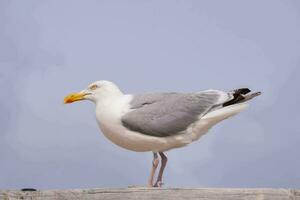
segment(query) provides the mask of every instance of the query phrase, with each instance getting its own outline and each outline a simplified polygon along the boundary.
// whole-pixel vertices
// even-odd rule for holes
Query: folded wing
[[[233,99],[233,94],[216,90],[210,90],[196,93],[152,93],[134,96],[131,102],[131,111],[122,116],[122,124],[130,130],[139,132],[143,134],[159,137],[164,137],[182,133],[190,125],[198,120],[211,110]]]

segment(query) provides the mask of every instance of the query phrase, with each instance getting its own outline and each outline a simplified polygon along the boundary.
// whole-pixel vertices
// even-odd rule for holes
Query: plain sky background
[[[126,93],[140,93],[158,91],[189,92],[210,89],[230,90],[241,87],[249,87],[254,90],[261,90],[264,94],[252,101],[249,109],[237,116],[219,124],[198,141],[186,147],[168,152],[169,161],[165,174],[165,186],[206,187],[300,187],[300,144],[299,116],[300,88],[300,4],[298,0],[198,1],[137,1],[116,1],[26,0],[0,0],[0,188],[15,188],[32,187],[40,189],[55,188],[120,187],[145,184],[151,167],[152,153],[137,153],[119,148],[106,139],[99,130],[95,121],[94,106],[91,102],[81,102],[69,105],[63,105],[63,99],[68,93],[81,90],[93,81],[104,79],[114,81]]]

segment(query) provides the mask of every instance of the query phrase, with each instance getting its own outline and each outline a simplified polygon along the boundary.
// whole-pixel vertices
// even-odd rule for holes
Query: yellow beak
[[[84,96],[88,94],[81,92],[77,92],[79,93],[74,93],[70,94],[64,98],[64,103],[66,104],[71,103],[77,101],[84,100]]]

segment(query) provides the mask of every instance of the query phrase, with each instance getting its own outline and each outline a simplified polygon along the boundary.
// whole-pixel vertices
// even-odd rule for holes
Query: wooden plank
[[[300,200],[300,190],[296,189],[235,189],[227,188],[229,189],[217,188],[149,188],[110,188],[88,189],[53,190],[44,190],[32,192],[24,192],[17,190],[0,190],[0,200],[18,200],[62,200],[69,199],[74,200],[78,199],[83,200],[94,199],[117,200],[117,199],[140,200],[147,200],[152,199],[157,200],[161,199],[172,200],[187,200],[191,199],[212,200]]]

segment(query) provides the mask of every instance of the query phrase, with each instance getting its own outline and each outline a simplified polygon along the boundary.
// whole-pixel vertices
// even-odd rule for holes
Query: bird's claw
[[[161,181],[157,181],[155,185],[153,186],[156,187],[161,187],[165,184]]]

